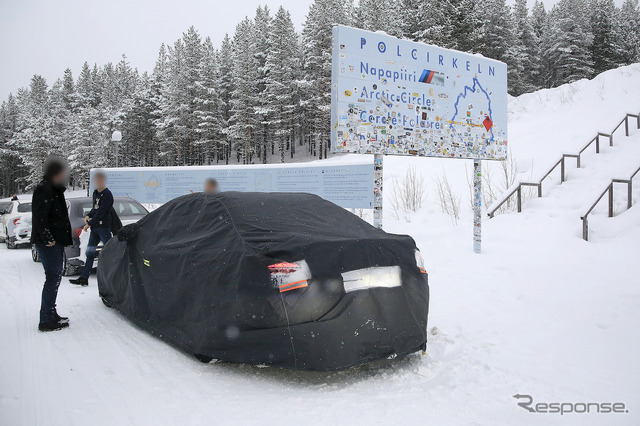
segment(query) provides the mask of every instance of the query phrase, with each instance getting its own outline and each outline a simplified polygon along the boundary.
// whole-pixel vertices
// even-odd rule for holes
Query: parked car
[[[5,207],[1,209],[0,224],[0,239],[6,243],[8,249],[14,249],[21,245],[28,245],[31,234],[31,202],[23,202],[16,200],[6,203],[2,203]]]
[[[92,198],[88,197],[68,198],[67,203],[72,230],[72,235],[73,245],[65,248],[64,257],[64,263],[63,276],[69,276],[76,275],[84,265],[86,257],[86,250],[88,243],[90,231],[83,231],[84,223],[84,219],[90,211],[92,207]],[[136,222],[149,213],[138,201],[130,198],[120,197],[114,197],[114,208],[120,218],[123,226]],[[34,246],[32,248],[32,258],[34,262],[38,262],[39,258]],[[102,242],[98,247],[98,255],[102,248]],[[97,267],[98,258],[94,263],[94,267]]]
[[[214,195],[200,193],[181,197],[167,203],[135,224],[124,227],[103,249],[98,274],[99,293],[106,306],[113,307],[138,326],[206,362],[214,358],[229,362],[271,365],[295,369],[326,370],[342,369],[374,360],[403,356],[426,349],[429,296],[428,277],[419,251],[411,236],[387,234],[333,203],[311,194],[222,192]]]
[[[7,210],[9,210],[11,206],[11,200],[9,199],[2,199],[4,200],[0,200],[0,223],[2,223],[3,217],[7,214]],[[4,237],[0,234],[0,242],[4,242],[5,241]]]

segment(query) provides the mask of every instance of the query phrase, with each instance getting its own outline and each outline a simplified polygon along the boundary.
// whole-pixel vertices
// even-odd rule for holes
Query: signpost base
[[[474,159],[473,191],[474,222],[473,240],[474,244],[474,252],[480,254],[481,252],[481,230],[482,220],[481,216],[482,204],[482,181],[481,164],[479,159]]]

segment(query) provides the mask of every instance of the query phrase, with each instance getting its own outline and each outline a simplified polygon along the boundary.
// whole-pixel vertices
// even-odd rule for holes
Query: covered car
[[[215,195],[193,194],[175,199],[124,229],[103,248],[98,276],[99,292],[106,305],[115,308],[140,327],[202,360],[217,359],[232,362],[273,365],[295,369],[327,370],[342,369],[376,359],[406,355],[426,348],[429,293],[427,275],[419,252],[412,237],[389,234],[373,227],[355,215],[315,195],[296,193],[253,193],[226,192]]]

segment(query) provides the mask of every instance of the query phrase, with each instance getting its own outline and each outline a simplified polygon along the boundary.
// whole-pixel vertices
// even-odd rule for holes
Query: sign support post
[[[374,203],[373,226],[379,229],[382,229],[383,223],[383,155],[377,152],[374,156]]]
[[[481,252],[481,245],[482,207],[482,182],[481,163],[479,159],[474,159],[473,194],[474,220],[473,240],[474,242],[474,252],[480,254]]]

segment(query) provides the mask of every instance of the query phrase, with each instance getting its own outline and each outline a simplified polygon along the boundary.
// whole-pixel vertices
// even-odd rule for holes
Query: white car
[[[5,242],[8,249],[15,249],[19,245],[29,244],[30,242],[32,223],[31,202],[22,202],[18,200],[0,203],[0,240]]]

